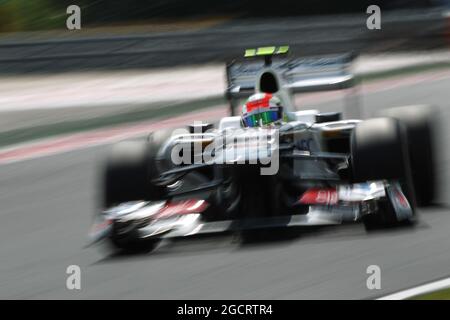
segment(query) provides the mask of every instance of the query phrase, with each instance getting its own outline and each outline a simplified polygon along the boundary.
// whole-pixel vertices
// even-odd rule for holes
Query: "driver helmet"
[[[268,93],[258,93],[249,97],[247,101],[242,108],[242,119],[244,126],[249,127],[260,127],[269,126],[273,124],[277,123],[281,121],[283,117],[283,108],[281,104],[281,100],[277,97],[272,94]]]

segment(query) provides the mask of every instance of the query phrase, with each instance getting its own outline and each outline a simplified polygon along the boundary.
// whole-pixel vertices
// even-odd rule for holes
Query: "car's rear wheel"
[[[408,138],[408,147],[415,193],[418,205],[424,206],[430,205],[435,197],[436,191],[435,159],[436,155],[434,141],[434,136],[433,132],[437,124],[437,109],[431,106],[423,105],[407,106],[388,109],[382,112],[383,115],[389,117],[399,120],[406,130]]]
[[[414,213],[415,202],[407,145],[407,136],[405,131],[397,120],[390,118],[377,118],[364,121],[358,124],[353,130],[350,143],[351,149],[351,162],[353,182],[363,182],[379,180],[384,180],[399,181],[403,191]],[[390,210],[382,207],[378,214],[365,216],[363,221],[368,229],[376,227],[397,225],[398,221],[394,210]]]

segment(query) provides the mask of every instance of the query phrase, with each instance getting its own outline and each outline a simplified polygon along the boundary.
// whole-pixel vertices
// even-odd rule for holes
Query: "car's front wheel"
[[[408,148],[415,193],[417,199],[417,203],[422,206],[430,205],[433,201],[437,192],[436,182],[435,165],[436,156],[435,139],[437,127],[439,123],[438,119],[438,109],[432,106],[424,105],[418,105],[414,106],[407,106],[392,108],[383,111],[382,115],[399,120],[406,130],[408,137]]]
[[[405,130],[396,119],[390,118],[376,118],[367,120],[357,124],[352,133],[350,142],[351,154],[351,162],[353,182],[363,182],[379,180],[387,180],[399,182],[413,212],[415,207],[415,201],[407,143],[407,136]],[[395,210],[389,210],[389,206],[379,211],[377,215],[368,216],[364,221],[366,227],[370,229],[374,227],[395,225],[400,222],[396,216]]]
[[[103,185],[102,208],[106,209],[124,202],[156,200],[160,199],[164,196],[165,188],[155,185],[152,181],[155,176],[155,171],[154,156],[155,152],[153,144],[146,141],[125,141],[117,144],[112,147],[107,157],[103,173]],[[132,234],[118,236],[113,227],[113,233],[111,236],[111,243],[114,247],[127,252],[136,252],[149,251],[156,245],[157,241],[142,241]]]
[[[154,200],[162,197],[164,192],[163,188],[153,184],[151,179],[155,177],[152,145],[146,141],[125,141],[117,144],[112,147],[106,161],[103,178],[103,207],[106,208],[125,202],[139,200]]]

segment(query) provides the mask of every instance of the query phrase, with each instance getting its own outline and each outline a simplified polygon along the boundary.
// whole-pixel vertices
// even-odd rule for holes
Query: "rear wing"
[[[266,60],[248,60],[234,61],[227,64],[226,70],[227,84],[226,95],[229,100],[238,99],[247,97],[255,92],[255,86],[258,74],[261,70],[269,65],[282,79],[285,87],[289,89],[291,93],[298,93],[324,91],[346,89],[354,86],[355,80],[350,68],[356,56],[355,54],[328,55],[312,57],[298,58],[277,58],[272,61],[272,55],[279,53],[275,52],[271,54],[248,54],[256,51],[251,51],[247,50],[245,57],[255,57],[264,56]]]

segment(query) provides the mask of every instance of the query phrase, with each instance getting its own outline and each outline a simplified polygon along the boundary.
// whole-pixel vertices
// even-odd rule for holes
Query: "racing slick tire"
[[[378,180],[384,180],[399,181],[414,214],[415,202],[414,192],[412,186],[412,179],[408,152],[406,132],[400,124],[398,120],[391,118],[377,118],[367,120],[357,124],[352,133],[350,140],[352,176],[354,183]],[[363,217],[363,221],[367,229],[395,226],[399,224],[394,210],[388,205],[384,206],[380,201],[380,211],[376,214],[370,214]]]
[[[388,109],[383,111],[381,115],[399,120],[406,130],[408,138],[408,145],[411,168],[412,175],[417,204],[421,206],[426,206],[431,204],[435,198],[436,190],[435,157],[436,157],[433,130],[435,130],[437,123],[437,108],[426,105],[418,105],[414,106],[405,106]]]
[[[152,180],[155,176],[154,156],[157,149],[156,145],[147,141],[124,141],[113,146],[106,161],[103,178],[103,208],[105,209],[120,203],[137,200],[154,200],[161,199],[164,195],[164,187],[153,185]],[[118,236],[116,232],[113,232],[110,243],[112,247],[127,253],[144,253],[153,250],[158,242],[157,240],[142,240],[132,233],[125,236]]]
[[[124,141],[113,146],[107,159],[106,162],[103,180],[103,207],[107,208],[123,202],[138,200],[152,200],[161,199],[164,194],[164,188],[153,184],[151,179],[155,177],[154,162],[154,149],[153,144],[146,141]]]

